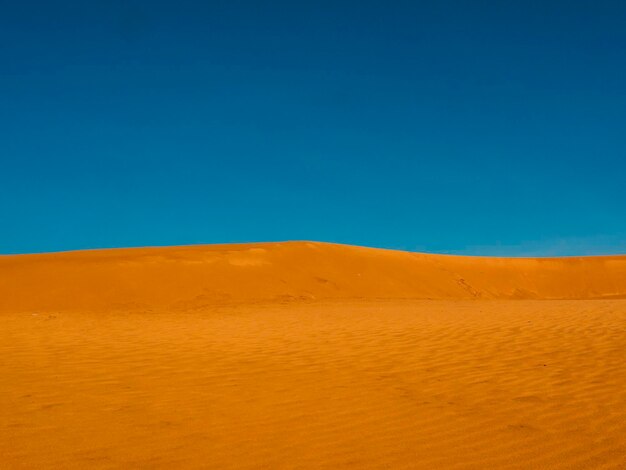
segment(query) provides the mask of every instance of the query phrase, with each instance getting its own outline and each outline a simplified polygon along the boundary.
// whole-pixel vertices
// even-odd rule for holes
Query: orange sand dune
[[[473,299],[585,299],[626,297],[626,256],[521,259],[465,257],[424,254],[312,242],[277,243],[104,250],[0,257],[0,311],[107,309],[148,309],[191,310],[220,302],[283,301],[302,299]]]
[[[0,469],[215,469],[223,470],[326,469],[626,469],[626,299],[626,256],[555,259],[502,259],[426,255],[328,244],[288,243],[115,250],[0,257]]]

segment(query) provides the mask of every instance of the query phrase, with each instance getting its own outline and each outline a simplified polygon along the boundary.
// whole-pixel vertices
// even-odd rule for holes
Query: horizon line
[[[595,258],[605,258],[626,257],[626,253],[620,253],[580,255],[540,255],[530,256],[522,255],[518,256],[512,255],[506,256],[462,254],[421,251],[344,243],[299,239],[289,240],[246,242],[202,243],[197,243],[166,245],[145,245],[87,248],[67,249],[37,252],[17,253],[0,253],[0,257],[44,256],[48,255],[75,254],[89,252],[100,252],[124,250],[153,250],[172,248],[188,248],[230,246],[263,245],[294,244],[309,244],[332,245],[346,247],[388,251],[421,255],[467,258],[508,259],[546,260],[550,259]]]

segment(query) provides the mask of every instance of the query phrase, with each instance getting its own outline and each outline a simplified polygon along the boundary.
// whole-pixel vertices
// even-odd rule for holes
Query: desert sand
[[[162,469],[626,469],[626,256],[519,259],[444,256],[308,242],[105,250],[0,257],[0,469],[158,468]]]

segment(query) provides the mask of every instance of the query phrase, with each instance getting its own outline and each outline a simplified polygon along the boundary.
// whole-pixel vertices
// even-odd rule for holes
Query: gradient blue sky
[[[561,255],[626,253],[626,2],[578,1],[431,1],[240,2],[236,1],[27,1],[2,2],[0,17],[0,254],[110,247],[305,239],[434,252],[497,255]]]

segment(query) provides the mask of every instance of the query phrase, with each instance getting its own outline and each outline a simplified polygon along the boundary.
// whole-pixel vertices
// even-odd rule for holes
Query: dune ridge
[[[42,254],[0,256],[0,312],[36,310],[76,310],[145,309],[192,310],[219,303],[286,302],[305,300],[358,299],[437,299],[441,300],[490,299],[593,299],[626,298],[626,256],[547,258],[495,258],[427,254],[307,241],[291,242],[95,250]]]
[[[626,468],[626,256],[530,259],[484,258],[423,254],[311,242],[103,250],[0,257],[0,468],[118,469],[122,468],[248,470],[390,469],[619,470]]]

